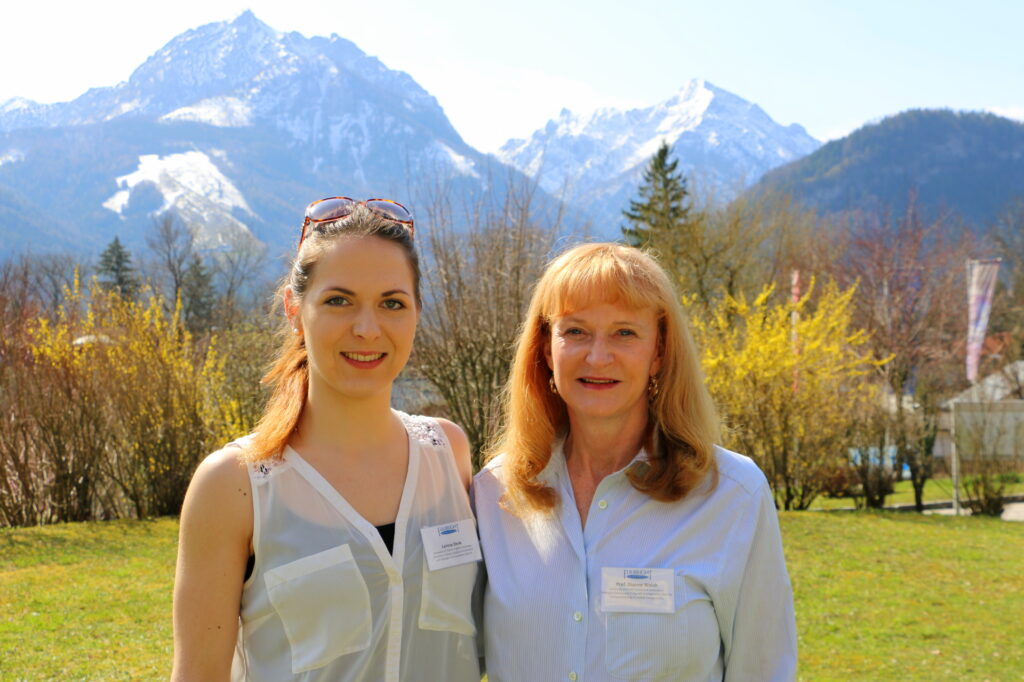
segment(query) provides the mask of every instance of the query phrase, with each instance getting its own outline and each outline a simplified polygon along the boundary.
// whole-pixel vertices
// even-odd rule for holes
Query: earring
[[[557,385],[552,375],[549,379],[549,385],[551,393],[558,395]]]
[[[292,330],[293,334],[297,334],[299,333],[297,327],[293,327]]]
[[[652,400],[656,399],[660,391],[660,386],[659,381],[657,375],[651,375],[649,378],[649,382],[647,388],[649,399]]]

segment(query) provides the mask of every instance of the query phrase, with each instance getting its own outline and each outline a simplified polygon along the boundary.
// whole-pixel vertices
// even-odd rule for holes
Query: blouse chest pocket
[[[475,561],[431,571],[424,559],[422,570],[422,599],[418,622],[420,628],[428,630],[450,631],[473,637],[476,633],[472,610],[472,601],[479,563]]]
[[[701,589],[694,585],[688,585],[683,571],[675,570],[673,575],[675,610],[671,613],[639,613],[613,612],[605,613],[606,625],[605,662],[609,675],[618,679],[650,681],[663,681],[685,679],[694,673],[686,668],[711,647],[716,653],[720,645],[720,636],[710,597]]]
[[[315,669],[342,655],[360,651],[369,647],[371,632],[371,604],[366,584],[354,560],[350,547],[347,543],[266,571],[265,582],[269,598],[281,621],[290,646],[293,674]]]

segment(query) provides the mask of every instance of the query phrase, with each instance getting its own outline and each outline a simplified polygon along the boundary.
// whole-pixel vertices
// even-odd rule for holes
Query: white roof
[[[951,403],[976,402],[996,402],[1008,399],[1024,399],[1024,359],[1007,365],[1000,370],[985,377],[966,390],[944,402],[941,407],[948,409]]]

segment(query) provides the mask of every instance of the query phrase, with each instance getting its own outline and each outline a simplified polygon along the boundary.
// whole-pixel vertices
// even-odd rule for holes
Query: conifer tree
[[[184,319],[190,331],[195,332],[201,332],[209,329],[213,324],[216,300],[213,285],[213,277],[211,272],[197,253],[193,253],[187,267],[184,272],[182,286],[180,293]]]
[[[111,242],[100,255],[97,271],[99,282],[105,289],[117,291],[123,298],[133,298],[138,288],[138,281],[135,274],[135,269],[131,261],[131,254],[120,242],[117,236]]]
[[[639,200],[630,200],[630,208],[622,213],[629,224],[622,227],[624,239],[630,246],[651,247],[666,251],[663,255],[667,259],[674,250],[673,239],[690,218],[689,196],[685,177],[677,171],[678,160],[670,158],[670,147],[664,140],[645,170],[642,183],[638,190]]]

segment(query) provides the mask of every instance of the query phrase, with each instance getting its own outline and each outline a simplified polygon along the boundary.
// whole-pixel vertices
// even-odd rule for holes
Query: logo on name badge
[[[453,523],[442,525],[437,527],[438,534],[442,536],[457,533],[458,531],[458,523]]]
[[[633,580],[650,580],[652,577],[652,570],[648,569],[628,569],[624,571],[624,577]]]

